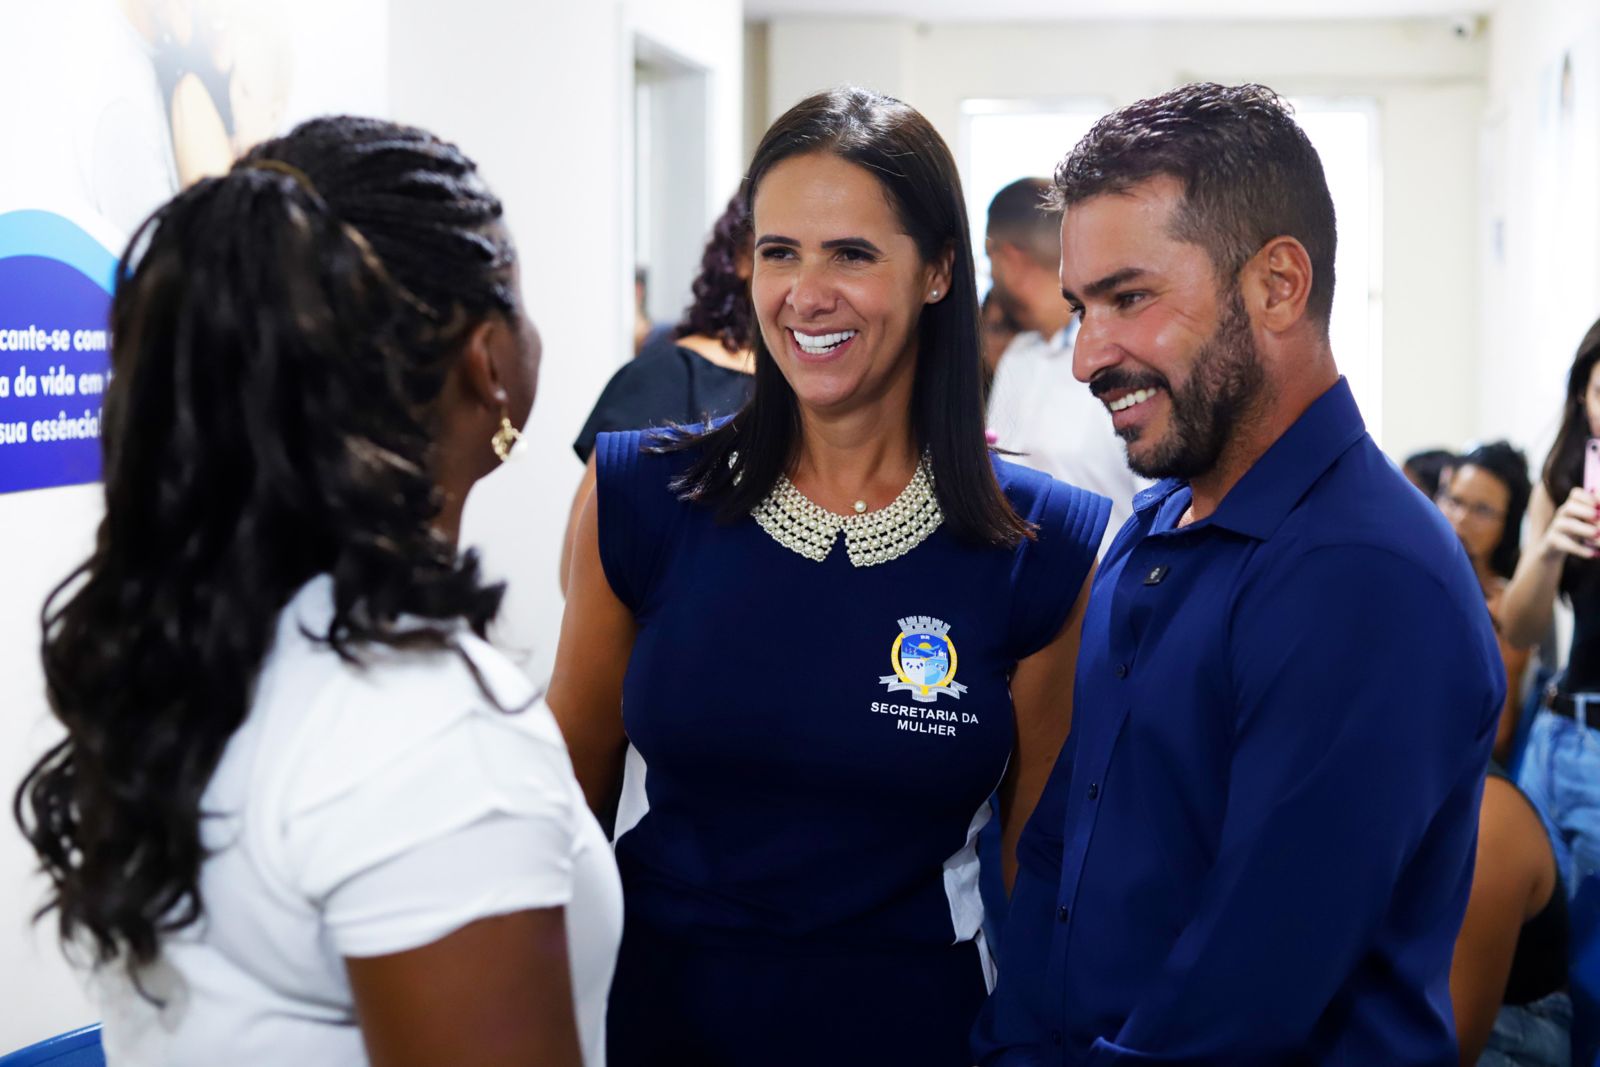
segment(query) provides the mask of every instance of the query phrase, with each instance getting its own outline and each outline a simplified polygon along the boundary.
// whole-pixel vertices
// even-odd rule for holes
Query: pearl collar
[[[840,514],[826,510],[802,494],[785,475],[780,475],[770,494],[752,510],[752,516],[776,542],[806,558],[820,562],[827,557],[842,529],[849,561],[854,567],[865,567],[892,561],[916,548],[942,524],[943,516],[935,493],[931,469],[925,456],[919,463],[909,483],[889,506],[853,514]]]

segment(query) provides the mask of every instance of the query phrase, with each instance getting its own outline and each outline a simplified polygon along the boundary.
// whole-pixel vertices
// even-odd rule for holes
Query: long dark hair
[[[735,353],[749,347],[753,324],[748,278],[740,275],[741,262],[748,263],[752,252],[750,222],[743,195],[736,193],[714,225],[703,252],[699,271],[692,285],[693,299],[672,332],[675,340],[696,334],[716,338],[728,352]]]
[[[997,483],[985,439],[978,308],[967,218],[957,170],[945,142],[919,112],[898,100],[862,88],[843,88],[808,96],[776,121],[759,144],[741,189],[747,213],[764,176],[775,165],[794,156],[825,152],[864,168],[879,181],[925,263],[951,253],[951,288],[946,298],[922,308],[910,419],[917,443],[930,457],[939,504],[955,536],[976,543],[1014,545],[1033,530],[1013,509]],[[752,331],[755,377],[752,399],[732,418],[705,433],[668,437],[660,447],[670,450],[697,448],[698,455],[674,486],[683,498],[712,504],[725,522],[741,518],[761,502],[797,458],[800,427],[797,399],[757,329]],[[737,453],[737,472],[728,462]]]
[[[1542,466],[1541,481],[1555,508],[1559,509],[1575,487],[1581,485],[1586,443],[1591,434],[1586,405],[1586,395],[1593,369],[1600,360],[1600,320],[1596,320],[1585,334],[1578,347],[1568,375],[1562,419],[1555,440]],[[1600,567],[1577,557],[1568,557],[1563,565],[1559,588],[1570,596],[1583,573],[1600,574]]]
[[[1600,359],[1600,319],[1589,328],[1580,343],[1568,375],[1562,420],[1554,442],[1544,462],[1542,470],[1542,482],[1554,505],[1559,509],[1574,488],[1581,484],[1585,445],[1591,433],[1585,401],[1593,368]]]
[[[1508,501],[1499,539],[1490,554],[1488,562],[1490,569],[1501,578],[1509,579],[1514,573],[1520,558],[1521,529],[1531,493],[1531,484],[1526,456],[1508,442],[1501,440],[1478,446],[1453,462],[1457,472],[1467,466],[1477,467],[1499,480],[1508,490]]]
[[[461,151],[423,131],[368,119],[329,117],[257,147],[225,177],[203,180],[158,210],[134,235],[119,267],[112,312],[114,376],[103,405],[105,514],[92,555],[47,598],[42,614],[44,670],[49,701],[68,735],[31,768],[15,797],[14,812],[47,874],[63,940],[87,934],[97,965],[122,957],[132,969],[156,958],[160,936],[193,923],[202,913],[200,800],[226,745],[247,714],[254,684],[285,602],[312,576],[331,573],[335,614],[323,639],[352,660],[364,644],[444,649],[462,620],[481,633],[498,609],[503,588],[483,584],[474,555],[462,554],[430,528],[441,504],[432,476],[435,403],[466,331],[486,316],[515,313],[510,246],[494,225],[502,210]]]

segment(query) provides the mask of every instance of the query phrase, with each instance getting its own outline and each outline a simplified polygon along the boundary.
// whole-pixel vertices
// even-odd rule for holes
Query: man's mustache
[[[1150,372],[1139,373],[1118,369],[1109,369],[1096,374],[1089,383],[1090,392],[1099,400],[1107,393],[1118,390],[1137,390],[1150,388],[1170,391],[1168,383],[1164,376]]]

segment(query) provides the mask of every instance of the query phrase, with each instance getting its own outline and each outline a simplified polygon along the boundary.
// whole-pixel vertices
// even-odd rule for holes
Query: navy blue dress
[[[600,434],[597,443],[599,547],[606,579],[639,624],[622,691],[625,730],[643,764],[647,812],[616,841],[626,905],[625,933],[610,1005],[608,1055],[614,1067],[641,1065],[968,1064],[967,1034],[987,992],[975,840],[1012,749],[1014,730],[1008,679],[1015,665],[1057,636],[1094,561],[1110,502],[1001,459],[994,462],[1000,484],[1018,514],[1038,526],[1037,538],[1010,549],[965,544],[942,526],[916,549],[884,565],[854,568],[840,543],[819,563],[776,543],[752,518],[720,525],[709,508],[679,500],[668,486],[691,456],[643,453],[640,431]]]

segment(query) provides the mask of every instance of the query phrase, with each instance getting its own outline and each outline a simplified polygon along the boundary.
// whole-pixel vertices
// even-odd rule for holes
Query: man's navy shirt
[[[1471,882],[1479,796],[1505,689],[1504,672],[1482,593],[1458,541],[1436,510],[1375,447],[1343,379],[1310,407],[1229,492],[1211,517],[1177,529],[1191,497],[1187,484],[1168,480],[1143,493],[1096,576],[1084,624],[1070,736],[1019,848],[1020,868],[1003,942],[999,983],[975,1031],[975,1055],[984,1064],[1454,1066],[1457,1056],[1448,985],[1449,963]]]

